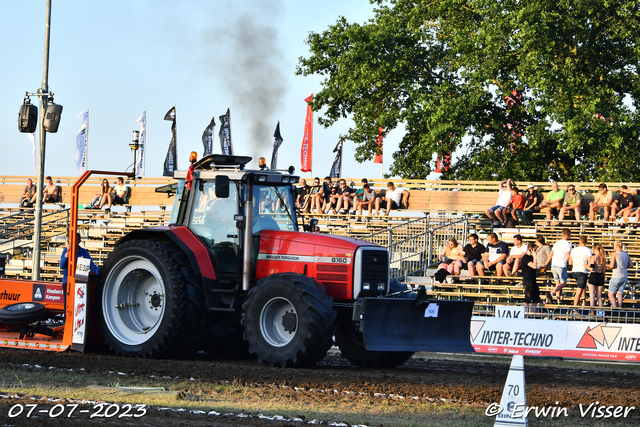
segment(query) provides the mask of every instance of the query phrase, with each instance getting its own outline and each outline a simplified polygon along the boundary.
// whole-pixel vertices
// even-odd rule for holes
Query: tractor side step
[[[211,307],[210,306],[209,311],[226,312],[236,312],[237,310],[233,308],[227,308],[215,307]]]

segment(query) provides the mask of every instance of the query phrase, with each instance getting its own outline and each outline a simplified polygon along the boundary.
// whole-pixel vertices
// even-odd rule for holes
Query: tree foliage
[[[364,24],[350,23],[342,17],[322,33],[311,33],[307,40],[311,55],[299,59],[297,73],[303,75],[317,74],[325,76],[321,91],[315,95],[314,109],[324,111],[320,121],[326,127],[347,116],[355,122],[343,139],[355,142],[357,161],[370,160],[375,152],[379,126],[387,133],[396,128],[405,129],[398,151],[393,154],[392,174],[408,178],[425,178],[432,170],[434,153],[441,155],[455,150],[454,162],[442,178],[457,179],[578,180],[640,180],[639,112],[640,82],[638,77],[640,8],[638,1],[612,0],[373,0],[374,18]]]

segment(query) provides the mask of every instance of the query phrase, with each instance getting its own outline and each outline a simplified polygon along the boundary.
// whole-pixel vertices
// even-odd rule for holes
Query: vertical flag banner
[[[382,152],[383,144],[383,128],[379,126],[379,134],[377,138],[377,145],[380,149],[380,154],[375,154],[374,159],[374,163],[382,164],[383,162],[383,156]]]
[[[165,160],[164,165],[163,176],[173,176],[174,171],[177,169],[177,146],[176,123],[176,116],[175,105],[165,114],[164,120],[172,121],[171,132],[171,138],[168,151]]]
[[[233,155],[233,151],[232,144],[230,128],[230,110],[228,107],[226,114],[219,116],[220,122],[221,122],[220,127],[219,135],[222,153],[226,155]]]
[[[283,141],[283,139],[280,132],[280,122],[278,121],[275,132],[274,133],[274,143],[272,156],[271,163],[271,170],[275,170],[277,165],[277,153],[279,148]]]
[[[81,119],[83,122],[77,134],[76,139],[76,171],[79,175],[83,173],[87,170],[88,148],[88,110],[78,114],[76,117]]]
[[[144,168],[145,164],[146,137],[146,136],[146,109],[142,114],[135,123],[141,126],[139,138],[139,148],[136,153],[136,168],[135,168],[138,177],[145,177],[145,172]]]
[[[33,175],[36,175],[36,142],[35,133],[36,132],[27,134],[27,136],[32,143],[32,163]]]
[[[212,118],[209,124],[205,129],[202,135],[202,141],[204,148],[203,157],[212,154],[213,146],[212,148],[213,134],[213,130],[215,126],[215,117]]]
[[[329,176],[332,178],[339,178],[341,175],[342,157],[342,153],[343,143],[341,140],[336,146],[332,152],[337,153],[334,162],[333,162]]]
[[[301,150],[301,172],[310,172],[312,168],[312,152],[313,130],[313,113],[312,108],[313,92],[305,101],[307,104],[307,109],[304,128],[304,133]]]

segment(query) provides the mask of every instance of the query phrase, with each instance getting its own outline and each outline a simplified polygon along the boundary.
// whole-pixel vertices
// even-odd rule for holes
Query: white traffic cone
[[[524,361],[522,355],[514,355],[510,367],[500,403],[500,407],[502,408],[502,412],[496,415],[494,427],[499,427],[528,426],[526,414],[526,400],[524,370]]]

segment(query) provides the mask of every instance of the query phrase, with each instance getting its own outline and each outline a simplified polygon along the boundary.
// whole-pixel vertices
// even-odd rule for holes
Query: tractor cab
[[[208,249],[216,271],[220,278],[226,276],[230,279],[237,276],[242,270],[243,249],[246,239],[251,238],[251,265],[255,268],[260,233],[264,230],[289,231],[298,231],[297,221],[291,185],[298,182],[299,178],[279,171],[245,170],[244,165],[250,161],[251,157],[239,156],[210,155],[193,164],[187,172],[176,172],[175,177],[179,179],[170,224],[186,226]]]

